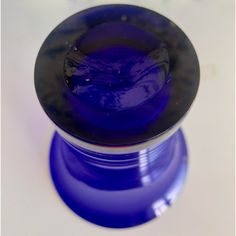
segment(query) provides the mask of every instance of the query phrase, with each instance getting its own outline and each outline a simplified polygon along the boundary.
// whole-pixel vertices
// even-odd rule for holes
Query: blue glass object
[[[38,98],[44,110],[55,125],[57,131],[54,135],[50,151],[50,168],[53,181],[58,192],[63,200],[75,213],[89,221],[102,226],[118,228],[134,226],[145,222],[161,214],[166,208],[172,204],[183,184],[187,169],[187,151],[184,137],[179,127],[182,120],[195,98],[199,84],[199,66],[197,56],[191,43],[183,31],[167,18],[151,10],[140,7],[122,4],[113,4],[90,8],[75,14],[64,21],[51,32],[43,44],[38,54],[35,67],[35,86]]]

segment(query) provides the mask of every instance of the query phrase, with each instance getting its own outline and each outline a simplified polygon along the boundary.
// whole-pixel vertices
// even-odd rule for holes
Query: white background
[[[50,178],[48,168],[48,150],[53,128],[37,101],[33,83],[33,75],[34,65],[38,50],[45,38],[57,24],[72,14],[84,8],[103,3],[114,3],[115,1],[43,0],[23,0],[19,1],[3,0],[3,22],[2,53],[3,57],[2,72],[2,179],[2,232],[4,236],[75,236],[82,235],[111,236],[115,235],[130,236],[152,235],[165,236],[233,236],[234,212],[234,146],[233,142],[234,96],[234,5],[233,0],[188,0],[118,1],[117,2],[136,4],[153,9],[173,20],[178,25],[186,32],[195,47],[199,57],[201,68],[201,82],[199,92],[192,108],[183,125],[187,139],[190,155],[190,165],[186,185],[173,207],[166,212],[161,218],[135,228],[118,230],[108,229],[93,225],[83,220],[70,211],[62,202],[55,191]]]

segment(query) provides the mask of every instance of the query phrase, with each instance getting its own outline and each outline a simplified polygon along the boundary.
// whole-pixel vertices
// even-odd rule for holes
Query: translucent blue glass
[[[167,140],[155,147],[145,149],[138,152],[120,155],[101,154],[75,147],[61,138],[57,133],[54,136],[51,148],[50,157],[50,167],[52,178],[58,192],[67,205],[76,213],[80,216],[89,221],[102,226],[118,228],[129,227],[143,223],[161,215],[174,201],[182,186],[186,175],[187,167],[187,153],[183,133],[179,130]]]
[[[50,168],[53,181],[58,192],[64,201],[75,213],[93,223],[104,226],[118,228],[134,226],[145,222],[161,214],[166,208],[172,204],[183,184],[187,168],[187,151],[184,137],[179,127],[182,120],[192,103],[196,95],[199,83],[199,68],[197,56],[191,43],[183,31],[168,19],[157,13],[147,9],[135,6],[120,4],[113,4],[90,8],[75,14],[64,21],[51,32],[43,44],[38,54],[35,67],[35,87],[40,102],[44,110],[55,125],[57,130],[52,141],[50,153]]]

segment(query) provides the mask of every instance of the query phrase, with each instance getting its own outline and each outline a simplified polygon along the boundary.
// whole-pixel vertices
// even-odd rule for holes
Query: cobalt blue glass
[[[184,136],[179,126],[190,107],[196,95],[199,84],[199,65],[196,53],[190,41],[180,28],[167,18],[151,10],[136,6],[120,4],[93,7],[77,13],[59,24],[49,35],[43,44],[38,54],[35,67],[35,87],[38,98],[45,112],[55,125],[56,131],[53,137],[50,150],[50,170],[52,179],[59,194],[65,203],[77,214],[87,220],[101,226],[116,228],[130,227],[141,224],[161,215],[173,202],[183,185],[187,169],[187,150]]]

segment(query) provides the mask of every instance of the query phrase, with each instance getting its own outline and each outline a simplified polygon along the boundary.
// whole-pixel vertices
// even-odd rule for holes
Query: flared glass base
[[[178,194],[183,185],[185,179],[187,168],[187,152],[185,140],[182,131],[180,129],[168,139],[155,147],[146,149],[136,153],[117,155],[103,154],[92,152],[75,147],[66,141],[57,133],[55,133],[52,142],[50,152],[50,168],[52,179],[59,194],[65,203],[77,214],[81,217],[91,222],[101,226],[116,228],[122,228],[134,226],[141,224],[161,215],[173,202]]]

